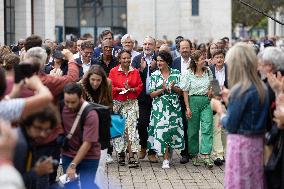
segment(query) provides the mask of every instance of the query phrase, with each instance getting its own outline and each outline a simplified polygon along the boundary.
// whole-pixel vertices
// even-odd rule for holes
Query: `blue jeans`
[[[95,183],[95,179],[97,168],[98,168],[99,160],[88,159],[84,159],[77,165],[76,170],[77,174],[79,174],[79,175],[81,186],[82,189],[98,189],[98,187]],[[72,162],[73,158],[68,157],[63,155],[62,158],[62,164],[64,173],[66,173],[66,171],[71,162]],[[71,182],[67,184],[66,185],[65,187],[69,189],[78,189],[78,182]]]

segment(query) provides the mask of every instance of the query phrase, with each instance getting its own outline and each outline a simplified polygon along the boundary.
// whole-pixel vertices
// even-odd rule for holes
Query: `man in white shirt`
[[[131,61],[132,61],[134,57],[140,54],[140,53],[134,50],[133,51],[135,40],[132,35],[128,34],[126,34],[122,37],[121,41],[123,48],[124,49],[130,52],[131,52]]]
[[[218,114],[215,114],[213,118],[214,118],[213,137],[213,145],[212,154],[211,156],[214,161],[215,165],[219,166],[223,165],[224,161],[225,153],[226,140],[225,131],[221,124],[220,126]],[[222,49],[217,49],[212,53],[212,57],[213,61],[215,64],[210,65],[210,68],[212,72],[214,78],[218,80],[219,85],[221,89],[224,87],[228,88],[227,71],[227,67],[225,63],[224,64],[225,55],[225,51]],[[223,108],[225,109],[225,105]]]
[[[180,43],[179,41],[180,48],[180,52],[181,56],[174,59],[173,63],[171,67],[171,68],[179,70],[181,73],[181,75],[185,74],[185,73],[188,69],[190,62],[190,54],[192,45],[190,40],[186,39],[181,39]],[[187,119],[185,114],[186,110],[186,108],[184,102],[183,96],[181,95],[179,99],[180,101],[181,106],[183,123],[184,129],[184,141],[188,141],[187,128]],[[189,158],[188,149],[188,144],[189,143],[185,142],[185,149],[181,151],[181,155],[182,157],[180,161],[181,164],[184,164],[188,162],[190,157]]]

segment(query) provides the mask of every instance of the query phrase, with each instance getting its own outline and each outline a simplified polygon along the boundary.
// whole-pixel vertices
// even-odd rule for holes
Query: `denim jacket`
[[[256,87],[252,84],[247,91],[246,91],[240,96],[232,94],[229,100],[227,110],[227,114],[220,120],[225,129],[231,134],[243,134],[247,135],[258,134],[264,134],[269,111],[269,100],[268,91],[265,87],[266,92],[265,101],[261,106],[259,98]],[[239,91],[238,89],[233,91]]]

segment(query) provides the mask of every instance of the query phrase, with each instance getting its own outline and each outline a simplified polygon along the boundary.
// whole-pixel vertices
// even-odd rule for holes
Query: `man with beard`
[[[67,175],[70,180],[74,180],[76,176],[75,175],[76,173],[80,175],[81,188],[88,189],[90,188],[95,189],[99,187],[94,182],[100,158],[101,146],[99,142],[99,119],[97,111],[93,110],[89,111],[84,121],[80,121],[72,135],[71,132],[72,128],[77,116],[80,116],[80,114],[78,115],[82,106],[86,106],[87,102],[83,100],[82,95],[82,89],[80,84],[74,83],[70,83],[65,86],[64,91],[64,106],[62,112],[62,119],[64,130],[66,136],[71,134],[71,138],[68,141],[68,147],[62,148],[62,164],[63,170]],[[71,188],[75,188],[78,182],[71,182],[70,185]]]
[[[139,137],[140,141],[141,149],[139,156],[139,159],[144,159],[146,155],[148,137],[148,133],[147,129],[149,126],[151,112],[152,104],[152,100],[150,96],[150,91],[149,89],[151,72],[152,73],[157,69],[156,56],[154,51],[155,47],[155,39],[149,36],[144,38],[143,47],[143,52],[139,55],[134,58],[131,65],[140,71],[140,76],[142,80],[143,84],[143,89],[138,98],[139,111],[138,128]],[[157,163],[158,161],[157,156],[156,158],[156,153],[153,149],[149,149],[148,153],[148,157],[149,161],[153,163]]]
[[[190,54],[192,45],[190,40],[186,39],[182,39],[179,44],[180,45],[180,49],[181,57],[176,58],[173,62],[172,67],[174,69],[176,69],[180,71],[181,75],[182,75],[185,73],[189,66],[190,62]],[[189,161],[188,148],[188,142],[187,127],[187,123],[186,114],[185,116],[186,109],[184,101],[182,94],[179,99],[180,101],[181,106],[183,123],[184,129],[184,133],[185,149],[181,151],[181,155],[182,157],[180,161],[181,164],[184,164],[188,162]]]
[[[14,163],[15,167],[21,174],[24,180],[26,188],[33,189],[49,189],[49,183],[48,174],[53,172],[53,161],[52,157],[44,159],[41,157],[44,155],[42,146],[38,145],[42,140],[46,140],[51,133],[53,128],[55,128],[58,120],[56,113],[56,109],[54,106],[48,105],[41,110],[28,116],[21,121],[20,125],[17,129],[18,137],[18,142],[16,146],[14,157]]]

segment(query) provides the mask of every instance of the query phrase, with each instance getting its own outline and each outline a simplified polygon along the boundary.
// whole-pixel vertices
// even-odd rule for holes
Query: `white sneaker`
[[[112,163],[114,161],[110,154],[107,154],[106,159],[106,163]]]
[[[163,163],[162,168],[165,169],[169,169],[170,168],[169,163],[169,161],[168,160],[164,160]]]

